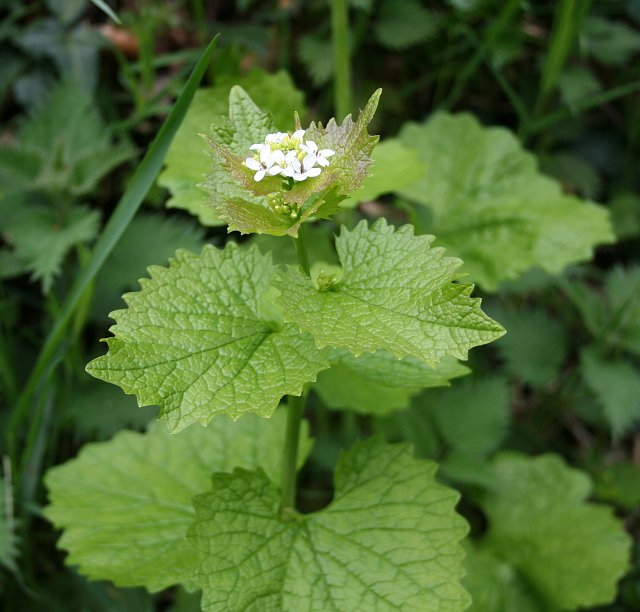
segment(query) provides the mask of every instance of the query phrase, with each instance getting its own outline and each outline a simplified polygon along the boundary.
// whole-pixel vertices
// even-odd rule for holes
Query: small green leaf
[[[210,198],[202,184],[212,171],[212,160],[207,145],[200,135],[211,136],[213,130],[218,131],[226,125],[229,108],[229,92],[232,86],[224,83],[213,87],[203,88],[198,90],[183,122],[167,154],[164,169],[158,178],[158,183],[170,190],[172,195],[167,206],[184,209],[199,217],[200,222],[205,225],[222,225],[225,221],[219,220],[209,202]],[[304,107],[304,97],[294,86],[288,74],[282,71],[272,75],[256,69],[239,79],[238,84],[259,102],[260,106],[273,116],[275,128],[286,130],[291,128],[294,110],[302,111]],[[227,185],[226,175],[219,174],[213,169],[215,178],[210,181],[214,194],[228,195],[224,189],[230,187],[236,191],[236,185]],[[215,189],[215,180],[224,181],[224,188]]]
[[[359,443],[341,458],[335,477],[336,492],[332,503],[324,510],[286,522],[279,518],[279,494],[263,473],[237,470],[232,474],[214,474],[211,491],[195,498],[196,520],[190,531],[191,539],[199,551],[199,565],[193,580],[203,589],[203,610],[397,610],[399,609],[463,611],[470,601],[460,585],[462,552],[459,541],[466,533],[466,523],[453,511],[459,495],[435,481],[436,464],[413,459],[409,445],[386,445],[375,439]]]
[[[640,371],[628,360],[612,358],[601,354],[596,348],[592,347],[583,351],[581,355],[580,371],[585,382],[595,395],[603,409],[607,420],[611,427],[614,436],[618,437],[624,434],[636,423],[640,422]]]
[[[384,0],[380,6],[375,31],[376,37],[381,44],[390,49],[403,49],[425,41],[433,37],[439,28],[439,21],[434,13],[424,8],[419,0]]]
[[[422,125],[408,123],[401,131],[400,140],[408,147],[418,150],[424,162],[423,178],[411,186],[401,189],[399,193],[422,206],[427,207],[432,216],[431,224],[425,230],[436,235],[439,243],[464,260],[464,268],[485,290],[494,291],[500,282],[516,278],[528,269],[538,266],[553,274],[558,274],[569,264],[589,259],[596,244],[611,243],[614,239],[606,208],[562,194],[558,184],[538,171],[535,158],[524,150],[513,134],[504,128],[484,128],[471,114],[453,115],[439,113]]]
[[[201,250],[204,243],[204,230],[191,220],[146,213],[140,213],[131,222],[97,276],[94,286],[92,315],[102,321],[107,313],[122,306],[121,295],[138,287],[138,279],[146,274],[147,267],[153,264],[164,266],[179,248],[195,252]]]
[[[356,358],[346,351],[335,351],[335,355],[331,358],[331,368],[320,373],[314,388],[328,407],[338,409],[350,408],[360,413],[381,416],[408,406],[412,397],[424,388],[450,385],[451,379],[467,374],[470,370],[452,358],[446,358],[433,368],[414,358],[398,359],[386,352],[367,353]]]
[[[335,154],[319,176],[296,182],[290,188],[284,189],[281,176],[265,176],[260,182],[254,181],[254,173],[243,164],[250,153],[250,145],[263,142],[270,130],[267,118],[241,88],[233,88],[231,93],[229,123],[207,140],[215,153],[217,161],[206,184],[212,197],[211,204],[217,215],[229,224],[229,231],[237,230],[243,233],[266,233],[276,235],[290,234],[295,237],[302,222],[311,217],[328,218],[338,212],[340,202],[351,192],[357,189],[367,175],[367,169],[371,163],[371,153],[379,138],[368,134],[367,127],[374,115],[381,91],[375,91],[354,123],[349,114],[340,126],[332,118],[325,128],[321,123],[312,123],[306,131],[304,140],[315,142],[319,149],[332,149]],[[286,212],[277,212],[267,204],[273,196],[286,208]]]
[[[460,454],[473,455],[486,455],[498,447],[506,435],[510,420],[509,405],[509,389],[505,380],[497,377],[482,379],[474,377],[458,381],[452,388],[432,390],[423,395],[422,409],[432,417],[437,430],[448,448]]]
[[[25,269],[31,273],[32,280],[41,282],[45,293],[49,291],[55,278],[59,273],[66,255],[76,245],[88,242],[96,236],[99,226],[99,213],[84,206],[75,205],[70,207],[64,216],[58,214],[52,206],[38,205],[29,205],[25,202],[20,202],[20,206],[10,218],[3,228],[4,237],[13,247],[15,256],[23,262]],[[16,200],[9,199],[5,204],[12,202],[16,204]]]
[[[557,320],[552,318],[543,309],[532,309],[520,308],[492,310],[491,314],[504,325],[509,332],[494,345],[504,362],[508,372],[520,378],[523,382],[535,386],[548,385],[557,378],[567,354],[567,340],[565,327]]]
[[[108,338],[109,352],[86,366],[90,374],[122,387],[126,392],[135,394],[140,405],[157,404],[161,409],[161,420],[166,421],[171,431],[177,431],[196,421],[206,424],[217,414],[224,413],[236,418],[249,411],[268,418],[273,412],[284,394],[300,395],[304,384],[315,380],[317,372],[328,365],[308,334],[301,334],[291,325],[278,326],[260,319],[260,302],[276,269],[268,256],[262,256],[255,247],[244,251],[231,242],[223,251],[206,246],[201,255],[179,250],[168,268],[150,267],[151,280],[141,280],[142,291],[124,296],[130,308],[112,313],[118,324],[110,329],[115,337]]]
[[[454,283],[461,261],[443,256],[443,249],[430,248],[433,236],[413,236],[413,227],[406,225],[397,230],[381,219],[370,228],[364,220],[351,232],[343,228],[336,245],[343,271],[341,282],[327,291],[318,291],[310,279],[292,268],[277,278],[274,285],[282,292],[281,302],[285,318],[304,331],[311,333],[320,347],[348,348],[355,356],[380,349],[393,353],[397,358],[414,357],[433,365],[447,355],[466,360],[469,348],[492,341],[504,333],[502,327],[487,317],[480,309],[480,300],[469,298],[472,286]]]
[[[544,603],[543,610],[572,609],[609,603],[615,597],[617,582],[628,569],[631,542],[622,525],[608,506],[584,502],[591,490],[591,484],[587,474],[566,466],[560,457],[551,455],[529,458],[513,454],[504,454],[495,460],[495,487],[487,491],[483,506],[489,522],[489,531],[479,545],[515,570]]]
[[[598,60],[606,64],[617,65],[622,65],[630,61],[631,57],[640,50],[640,32],[620,21],[611,21],[595,16],[591,16],[584,21],[583,32],[586,50]]]
[[[276,484],[280,477],[281,449],[284,443],[285,415],[281,410],[268,420],[251,415],[235,423],[225,417],[218,418],[207,428],[195,425],[176,435],[169,434],[163,425],[156,424],[146,433],[120,432],[110,442],[86,444],[77,458],[49,470],[45,479],[51,501],[43,513],[55,526],[64,530],[58,545],[69,552],[67,563],[79,565],[81,572],[94,580],[110,580],[119,586],[143,586],[153,592],[180,582],[192,590],[198,587],[190,579],[195,563],[195,551],[187,541],[186,532],[194,517],[191,497],[208,489],[211,471],[230,471],[237,467],[249,469],[262,468]],[[312,445],[305,422],[301,433],[298,466],[302,465]]]

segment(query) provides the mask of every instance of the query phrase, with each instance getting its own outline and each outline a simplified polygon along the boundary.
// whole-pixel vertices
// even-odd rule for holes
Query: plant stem
[[[303,391],[301,396],[290,396],[287,407],[287,420],[282,465],[282,483],[280,511],[282,520],[290,520],[295,510],[296,486],[296,477],[297,457],[300,427],[303,412],[306,401],[306,391]]]
[[[295,244],[299,266],[305,275],[310,276],[310,268],[307,249],[304,237],[306,230],[303,223],[298,230],[298,237],[293,239]]]
[[[352,111],[351,88],[351,70],[350,63],[348,17],[346,0],[331,0],[331,16],[333,47],[334,69],[334,101],[336,118],[343,119]]]

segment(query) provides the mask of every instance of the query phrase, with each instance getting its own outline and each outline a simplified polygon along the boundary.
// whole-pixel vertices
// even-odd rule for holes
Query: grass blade
[[[69,322],[85,291],[98,272],[135,215],[161,168],[170,144],[184,117],[200,82],[206,70],[217,41],[217,35],[209,44],[200,57],[180,95],[150,146],[96,244],[87,265],[81,271],[62,304],[60,314],[47,336],[21,395],[14,409],[8,424],[7,432],[9,449],[12,460],[16,461],[16,438],[20,426],[28,415],[32,400],[41,381],[43,374],[47,371],[64,339]]]

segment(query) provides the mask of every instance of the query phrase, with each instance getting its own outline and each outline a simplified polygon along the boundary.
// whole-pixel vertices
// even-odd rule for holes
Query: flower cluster
[[[328,149],[320,150],[315,142],[304,140],[305,130],[298,130],[291,134],[280,132],[267,135],[264,143],[254,144],[249,148],[255,152],[253,156],[246,159],[244,163],[250,170],[255,171],[254,180],[259,182],[266,176],[279,176],[292,179],[299,182],[311,177],[316,177],[321,173],[321,169],[330,165],[328,158],[334,155],[335,151]]]

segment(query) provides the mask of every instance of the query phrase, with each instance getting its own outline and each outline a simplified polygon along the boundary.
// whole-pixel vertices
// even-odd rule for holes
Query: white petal
[[[273,164],[281,164],[285,163],[285,156],[282,150],[276,150],[272,152],[272,154],[271,159]]]
[[[300,172],[302,167],[301,166],[300,162],[296,157],[292,157],[292,158],[288,160],[288,164],[294,171],[295,172],[299,173]]]
[[[294,180],[297,181],[302,181],[306,179],[307,178],[307,174],[305,173],[294,173],[293,176]]]
[[[264,178],[265,174],[265,170],[259,170],[254,176],[254,180],[257,182],[261,181]]]
[[[321,172],[321,169],[316,167],[309,169],[306,173],[307,176],[310,177],[314,177],[318,176]]]
[[[274,176],[282,173],[283,172],[283,168],[282,168],[278,165],[272,165],[272,166],[268,168],[267,172],[270,176]]]
[[[254,150],[258,151],[263,149],[266,145],[264,144],[254,144],[249,147],[251,149],[249,150]]]
[[[297,130],[293,133],[292,138],[298,139],[298,140],[302,139],[305,133],[305,130],[299,129],[301,130]]]
[[[311,149],[311,148],[304,144],[300,144],[299,147],[301,150],[308,154],[312,154],[313,152]]]
[[[262,169],[262,165],[256,159],[252,158],[247,158],[244,163],[248,168],[252,170],[257,171]]]
[[[305,171],[307,171],[311,169],[315,165],[317,158],[315,154],[310,154],[305,157],[303,161],[303,167]]]
[[[313,141],[311,141],[307,140],[306,143],[307,146],[311,152],[315,153],[318,151],[318,147],[316,143]]]
[[[281,175],[284,177],[293,177],[294,173],[294,169],[289,166],[288,166],[281,170]]]
[[[321,155],[324,157],[329,157],[335,155],[335,151],[330,149],[324,149],[319,152],[319,155]]]

